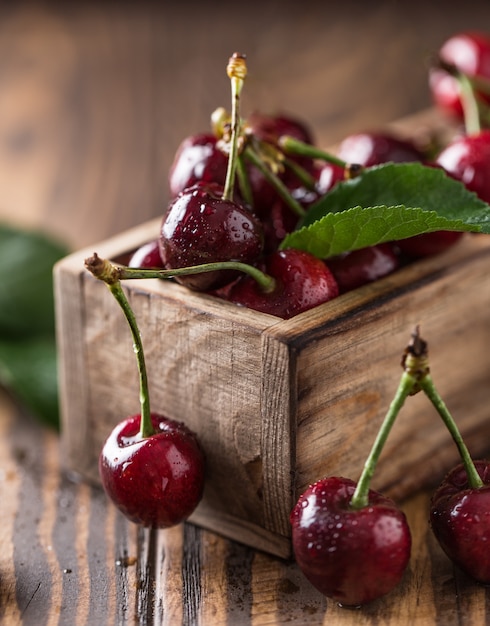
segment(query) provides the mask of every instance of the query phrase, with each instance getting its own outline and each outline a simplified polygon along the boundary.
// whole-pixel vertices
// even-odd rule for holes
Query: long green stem
[[[244,155],[263,175],[266,179],[274,188],[279,195],[298,217],[303,217],[306,213],[304,209],[291,194],[286,186],[270,169],[250,145],[247,145],[244,151]]]
[[[235,177],[237,165],[238,143],[240,132],[240,96],[246,75],[247,71],[245,57],[236,53],[230,59],[227,68],[227,72],[231,82],[232,100],[231,127],[231,131],[230,148],[228,160],[228,165],[223,194],[223,200],[233,201]]]
[[[412,392],[416,383],[415,377],[410,373],[405,371],[402,375],[399,385],[370,452],[367,458],[362,472],[353,495],[350,502],[350,508],[355,509],[359,509],[368,505],[370,483],[374,473],[379,457],[396,418],[406,399]]]
[[[481,123],[479,106],[476,99],[473,85],[466,75],[461,73],[457,77],[461,92],[461,99],[464,116],[465,129],[467,134],[478,134],[481,130]]]
[[[285,153],[295,155],[308,157],[325,161],[345,169],[348,165],[345,161],[315,146],[308,144],[290,136],[282,136],[279,140],[279,144]]]
[[[475,467],[474,463],[457,426],[447,407],[438,392],[430,375],[429,373],[418,382],[421,388],[431,401],[439,414],[450,433],[457,447],[465,469],[470,487],[475,488],[482,487],[484,483],[480,477]]]
[[[133,342],[134,350],[137,360],[139,376],[140,402],[141,410],[140,435],[142,438],[146,438],[155,433],[151,418],[150,404],[148,386],[148,380],[143,347],[139,330],[134,314],[121,285],[120,280],[114,282],[107,282],[106,284],[123,311],[131,331]]]

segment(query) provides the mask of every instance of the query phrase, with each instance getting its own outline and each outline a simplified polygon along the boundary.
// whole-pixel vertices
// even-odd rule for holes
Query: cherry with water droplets
[[[201,500],[204,488],[205,470],[205,457],[195,434],[184,424],[152,412],[151,419],[155,433],[147,437],[141,437],[140,432],[141,415],[135,415],[118,424],[106,440],[99,458],[99,472],[104,490],[120,511],[131,521],[146,527],[165,528],[181,523],[191,515]]]
[[[305,251],[294,249],[288,249],[274,252],[267,256],[264,262],[264,271],[276,280],[276,285],[273,291],[265,292],[250,276],[245,276],[234,284],[227,295],[228,300],[240,305],[285,319],[292,317],[337,297],[338,293],[338,287],[334,277],[324,262]]]
[[[373,490],[369,490],[368,505],[354,510],[350,505],[356,486],[355,482],[346,478],[333,476],[322,479],[313,484],[301,495],[291,513],[292,540],[295,557],[301,570],[314,587],[343,606],[359,606],[372,601],[390,592],[402,579],[410,557],[411,547],[411,534],[404,514],[392,500]]]
[[[447,556],[462,570],[477,581],[486,585],[490,584],[490,462],[478,460],[473,463],[484,485],[477,488],[470,486],[465,466],[460,464],[451,470],[433,494],[430,506],[430,522],[433,533]]]

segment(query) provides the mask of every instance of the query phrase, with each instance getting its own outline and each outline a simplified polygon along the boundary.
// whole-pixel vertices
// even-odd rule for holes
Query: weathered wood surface
[[[283,107],[310,120],[322,146],[340,140],[345,133],[384,124],[430,105],[424,63],[443,38],[460,29],[485,28],[490,22],[490,4],[476,0],[456,3],[419,1],[362,3],[352,0],[334,4],[266,1],[248,4],[182,1],[178,3],[17,2],[0,4],[0,219],[40,227],[67,240],[76,249],[160,215],[167,198],[166,173],[176,146],[185,135],[207,128],[211,110],[230,101],[223,61],[236,49],[247,52],[252,70],[245,92],[245,105],[270,110]],[[2,395],[0,401],[0,623],[8,625],[160,623],[191,626],[296,624],[481,626],[490,622],[489,593],[452,568],[426,529],[428,494],[422,492],[404,504],[415,537],[411,567],[400,589],[382,601],[360,611],[342,611],[307,587],[295,566],[188,525],[150,537],[138,533],[115,513],[98,489],[70,482],[60,471],[59,437],[42,429]]]
[[[475,584],[453,567],[435,542],[427,523],[428,494],[423,492],[402,503],[413,533],[413,548],[410,566],[400,586],[390,595],[360,610],[341,609],[315,591],[305,580],[295,564],[246,547],[189,524],[158,532],[141,531],[118,515],[98,488],[70,481],[60,470],[59,438],[53,433],[43,430],[5,396],[0,393],[0,498],[2,509],[0,533],[0,623],[5,626],[58,624],[98,626],[108,624],[161,624],[167,626],[256,626],[293,624],[299,626],[409,624],[482,626],[490,622],[490,590]]]

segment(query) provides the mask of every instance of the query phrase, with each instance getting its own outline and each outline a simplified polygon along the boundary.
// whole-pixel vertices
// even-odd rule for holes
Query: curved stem
[[[455,422],[443,400],[437,391],[430,375],[428,374],[418,382],[421,388],[431,401],[439,414],[450,433],[457,447],[465,469],[470,487],[475,488],[480,488],[484,484],[475,467],[474,463]]]
[[[222,199],[230,201],[233,199],[235,176],[237,165],[238,142],[240,131],[240,108],[239,104],[241,91],[243,86],[247,71],[245,57],[236,53],[230,58],[227,68],[227,72],[231,82],[232,100],[231,127],[231,133],[230,148],[227,171]]]
[[[480,112],[476,98],[473,85],[465,74],[460,73],[457,77],[460,86],[462,106],[463,108],[465,128],[467,134],[478,134],[481,130],[481,125]]]
[[[238,261],[228,261],[209,263],[193,266],[171,269],[147,269],[131,268],[124,266],[117,266],[112,264],[109,260],[100,258],[95,252],[93,256],[85,260],[85,266],[95,277],[107,283],[115,282],[120,280],[141,279],[165,279],[172,278],[176,276],[191,275],[213,271],[222,270],[237,270],[249,275],[256,280],[261,290],[268,294],[276,288],[276,282],[274,278],[255,267]]]
[[[412,392],[417,381],[410,372],[405,371],[402,375],[398,388],[378,433],[372,448],[366,460],[363,470],[356,487],[355,491],[350,500],[350,508],[355,509],[359,509],[368,505],[370,483],[376,467],[379,457],[396,418],[406,399]]]
[[[123,311],[131,331],[133,342],[134,350],[137,359],[139,375],[140,401],[141,411],[140,434],[141,438],[146,438],[155,433],[152,422],[151,416],[147,373],[143,347],[139,330],[134,314],[120,283],[118,279],[116,281],[106,283],[109,289]]]

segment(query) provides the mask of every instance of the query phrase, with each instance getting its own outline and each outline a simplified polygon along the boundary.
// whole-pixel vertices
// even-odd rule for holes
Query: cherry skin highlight
[[[380,244],[375,246],[359,249],[334,257],[328,259],[327,263],[337,282],[340,293],[345,293],[361,286],[379,279],[395,271],[400,265],[400,261],[399,257],[395,252],[393,246],[389,244]]]
[[[159,244],[158,240],[154,240],[140,246],[132,255],[128,263],[128,267],[132,268],[147,269],[163,269],[163,263],[160,255]]]
[[[440,152],[435,161],[436,166],[440,167],[450,176],[460,181],[471,191],[477,194],[480,199],[488,203],[490,202],[490,178],[488,174],[490,166],[490,130],[484,130],[479,133],[457,137]]]
[[[462,463],[450,471],[432,497],[430,508],[430,522],[433,533],[447,556],[462,570],[477,581],[484,584],[490,584],[490,464],[485,461],[475,461],[474,466],[485,484],[481,488],[470,488],[465,470]]]
[[[200,183],[184,190],[170,205],[163,219],[159,239],[160,253],[165,269],[173,269],[223,261],[236,261],[252,264],[256,263],[263,250],[264,240],[262,225],[249,211],[236,203],[222,198],[222,188],[217,185],[208,185]],[[212,272],[177,277],[176,280],[191,289],[205,291],[218,288],[233,280],[235,274],[229,270],[217,270]]]
[[[339,146],[338,153],[339,158],[349,163],[355,163],[366,167],[389,162],[418,162],[423,160],[424,156],[410,140],[398,138],[394,135],[387,132],[367,132],[350,135],[343,139]]]
[[[205,473],[205,459],[195,434],[183,424],[154,413],[151,416],[155,434],[143,439],[139,433],[141,417],[137,414],[118,424],[106,440],[99,458],[99,472],[104,490],[115,505],[130,520],[145,527],[166,528],[182,522],[190,516],[200,501],[203,493]]]
[[[338,293],[338,287],[334,277],[328,268],[321,260],[306,252],[295,249],[272,252],[265,260],[264,271],[278,281],[275,289],[270,293],[263,292],[255,280],[248,276],[242,278],[232,286],[227,296],[228,300],[237,304],[282,318],[287,319],[337,297]]]
[[[348,507],[356,486],[354,481],[340,477],[329,477],[317,481],[304,492],[291,512],[292,540],[295,557],[299,567],[314,587],[343,606],[360,606],[383,596],[391,591],[401,580],[409,561],[411,549],[411,535],[405,516],[390,499],[370,489],[368,506],[355,510]]]

